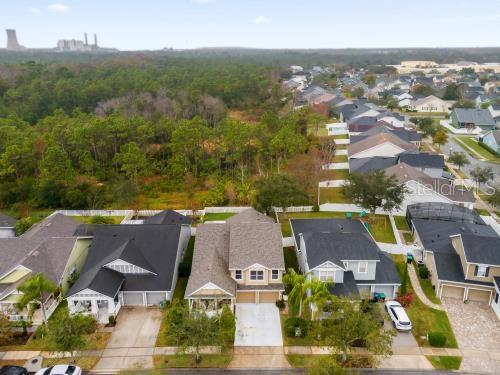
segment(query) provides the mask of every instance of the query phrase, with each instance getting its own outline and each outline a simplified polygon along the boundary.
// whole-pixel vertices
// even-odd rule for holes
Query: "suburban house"
[[[498,130],[494,130],[490,131],[483,136],[481,140],[488,147],[495,152],[500,153],[500,129],[496,129]]]
[[[455,186],[452,181],[447,180],[443,178],[435,178],[431,177],[417,169],[403,162],[383,170],[387,176],[395,176],[400,183],[405,185],[408,191],[400,208],[401,211],[405,212],[408,205],[424,202],[452,203],[472,209],[475,201],[473,193],[460,186]]]
[[[447,218],[443,216],[439,219],[411,218],[410,223],[416,242],[423,247],[423,260],[431,272],[431,281],[436,294],[439,298],[452,298],[486,303],[491,305],[500,319],[498,296],[494,278],[500,277],[500,237],[489,225],[473,223],[468,220],[464,221],[451,215]]]
[[[439,98],[433,95],[431,95],[426,97],[417,99],[413,101],[411,101],[408,107],[411,110],[419,112],[446,112],[446,113],[450,110],[454,103],[453,101],[446,101]]]
[[[383,157],[353,158],[349,159],[349,173],[365,173],[385,169],[400,163],[404,163],[424,173],[430,177],[439,178],[443,176],[444,163],[444,159],[443,155],[421,152],[404,152],[393,157]]]
[[[217,313],[223,305],[229,305],[233,310],[235,303],[274,303],[281,298],[284,291],[282,280],[285,269],[280,225],[275,223],[273,219],[252,209],[247,209],[230,218],[224,223],[209,223],[197,225],[192,267],[193,271],[189,278],[185,294],[185,298],[189,303],[190,308],[201,309],[211,314]]]
[[[500,104],[489,104],[491,105],[487,108],[490,112],[498,127],[500,127]]]
[[[396,135],[402,140],[406,142],[414,144],[419,146],[422,138],[420,134],[414,130],[410,130],[403,128],[396,128],[392,126],[387,124],[381,123],[381,124],[359,134],[350,135],[350,144],[352,144],[367,138],[368,137],[377,134],[385,133],[386,134],[390,133]]]
[[[353,144],[349,144],[348,149],[348,154],[349,158],[364,158],[377,156],[388,157],[393,157],[405,151],[418,151],[418,146],[412,143],[406,142],[396,135],[390,132],[388,133],[379,133],[365,138]]]
[[[497,127],[495,121],[492,116],[490,111],[486,109],[475,109],[459,108],[455,108],[451,113],[450,117],[451,121],[451,125],[456,128],[460,128],[473,129],[477,127],[482,129],[484,131],[493,130]]]
[[[100,323],[107,323],[110,316],[116,316],[122,306],[153,306],[167,300],[171,300],[178,278],[178,267],[183,257],[190,238],[190,223],[151,224],[116,225],[95,225],[88,239],[92,241],[86,261],[78,278],[67,294],[67,299],[70,313],[80,313],[94,316]],[[168,215],[181,215],[172,211]]]
[[[18,289],[27,279],[36,274],[41,273],[59,287],[56,295],[44,295],[43,303],[47,317],[51,315],[68,289],[71,278],[80,271],[85,260],[90,242],[84,239],[80,239],[73,235],[79,223],[70,218],[60,214],[55,214],[38,223],[20,237],[0,239],[0,311],[11,320],[18,321],[30,321],[35,325],[40,325],[43,321],[43,313],[40,307],[35,312],[25,309],[21,311],[15,306],[23,294]]]
[[[9,216],[6,215],[0,212],[0,239],[2,238],[6,238],[15,237],[15,228],[17,221]]]
[[[398,101],[398,107],[400,108],[407,107],[411,104],[413,97],[410,93],[406,92],[396,95],[392,96]]]
[[[360,220],[332,219],[290,219],[299,267],[303,273],[309,273],[320,280],[332,282],[330,289],[331,294],[341,296],[349,296],[370,298],[376,292],[385,294],[386,298],[395,298],[400,284],[400,280],[395,266],[392,260],[380,250],[369,232]]]

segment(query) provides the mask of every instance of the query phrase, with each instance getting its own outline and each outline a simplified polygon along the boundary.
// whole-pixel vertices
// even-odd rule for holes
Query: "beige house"
[[[433,95],[431,95],[426,97],[411,101],[408,107],[411,111],[412,110],[419,112],[449,112],[455,101],[446,101],[439,98]]]
[[[412,143],[406,142],[396,135],[389,132],[384,132],[375,134],[365,138],[355,143],[352,143],[347,146],[349,159],[369,158],[378,156],[381,157],[394,157],[406,151],[418,151],[419,147]]]
[[[190,308],[202,309],[212,314],[217,313],[223,305],[228,305],[233,309],[235,303],[273,303],[281,297],[284,291],[282,279],[285,270],[282,247],[282,240],[280,226],[272,219],[252,209],[248,209],[228,219],[226,223],[206,223],[197,227],[191,274],[187,286],[185,296],[189,303]]]
[[[500,319],[499,293],[495,289],[494,282],[500,278],[500,238],[489,225],[464,222],[457,222],[441,220],[413,219],[412,224],[415,239],[424,249],[424,261],[431,273],[431,282],[438,298],[451,298],[485,303],[492,306]]]

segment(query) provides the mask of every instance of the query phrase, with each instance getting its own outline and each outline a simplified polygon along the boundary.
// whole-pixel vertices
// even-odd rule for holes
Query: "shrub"
[[[110,315],[108,318],[108,323],[110,326],[114,326],[116,323],[116,317],[114,315]]]
[[[296,317],[290,317],[285,320],[285,334],[289,337],[295,337],[296,335],[296,328],[300,328],[300,336],[303,337],[307,334],[308,326],[308,322],[304,319]]]
[[[277,299],[276,304],[277,308],[281,311],[285,308],[286,305],[284,300],[282,299],[278,300]]]
[[[74,315],[74,319],[78,322],[78,326],[83,334],[88,334],[93,333],[96,331],[97,327],[97,323],[95,319],[91,316],[87,315],[76,314],[78,315]]]
[[[191,272],[191,266],[189,262],[183,261],[179,264],[178,272],[179,270],[179,277],[189,277]]]
[[[228,306],[224,306],[221,313],[219,321],[220,327],[220,333],[221,339],[223,346],[227,347],[231,347],[233,345],[235,336],[236,324],[234,315],[231,311]]]
[[[406,307],[410,306],[413,300],[413,296],[412,293],[405,293],[407,294],[402,294],[397,297],[396,300],[397,301],[404,307]]]
[[[105,216],[98,215],[90,217],[89,222],[92,224],[114,224],[114,219],[108,216]]]
[[[428,279],[429,277],[429,269],[425,266],[421,267],[418,270],[420,278],[424,279]]]
[[[444,334],[440,332],[429,332],[428,337],[428,341],[431,346],[436,347],[445,347],[447,339],[445,334]]]

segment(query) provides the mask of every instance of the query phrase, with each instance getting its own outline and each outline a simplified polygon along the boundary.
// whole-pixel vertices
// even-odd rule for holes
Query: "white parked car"
[[[35,375],[82,375],[82,370],[80,367],[72,365],[56,365],[54,366],[49,367],[45,368],[40,369],[42,370],[37,371]]]
[[[398,301],[389,301],[385,303],[385,307],[392,321],[393,325],[397,330],[401,330],[408,331],[412,329],[412,325],[410,320],[405,310]]]

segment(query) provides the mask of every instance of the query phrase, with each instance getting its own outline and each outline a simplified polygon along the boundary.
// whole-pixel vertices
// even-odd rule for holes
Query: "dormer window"
[[[238,280],[242,280],[242,270],[236,270],[235,273],[235,279]]]
[[[478,265],[477,264],[475,272],[475,276],[480,277],[488,277],[489,272],[489,268],[488,266]]]
[[[358,273],[367,273],[368,263],[369,262],[359,262],[358,265]]]
[[[279,278],[279,271],[275,269],[273,269],[272,272],[272,280],[278,280]]]
[[[264,279],[264,271],[262,270],[251,270],[250,273],[250,280],[258,280],[260,281]]]

